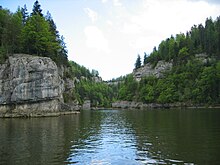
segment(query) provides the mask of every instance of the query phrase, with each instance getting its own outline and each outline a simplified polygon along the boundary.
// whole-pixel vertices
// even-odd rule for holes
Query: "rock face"
[[[82,109],[86,110],[90,110],[91,108],[91,101],[89,100],[85,100],[83,105],[82,108]]]
[[[167,62],[163,61],[159,61],[155,67],[154,67],[150,64],[149,63],[138,69],[134,70],[133,74],[137,81],[141,81],[140,80],[142,77],[155,76],[158,78],[162,77],[164,72],[170,70],[172,67],[172,63]]]
[[[57,65],[50,58],[34,56],[27,55],[21,54],[15,54],[9,57],[9,58],[5,63],[0,65],[0,117],[28,116],[38,116],[42,114],[43,116],[49,114],[49,115],[54,114],[60,112],[61,103],[63,103],[63,98],[62,94],[64,90],[64,82],[59,75]]]
[[[190,106],[192,105],[187,105],[183,103],[168,103],[164,104],[152,103],[146,104],[141,102],[129,101],[117,101],[113,103],[112,104],[112,108],[123,109],[148,109],[165,108],[170,108],[183,107]]]

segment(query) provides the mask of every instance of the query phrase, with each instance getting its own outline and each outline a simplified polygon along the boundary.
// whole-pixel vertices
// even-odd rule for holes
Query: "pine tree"
[[[25,25],[28,18],[28,14],[26,5],[25,4],[23,8],[21,8],[22,20],[22,24]]]
[[[38,0],[36,0],[34,4],[33,9],[31,15],[36,15],[39,14],[42,18],[43,16],[41,6],[42,5],[40,5]]]
[[[147,62],[147,55],[145,51],[144,54],[144,66]]]
[[[215,29],[214,24],[212,18],[210,18],[206,20],[205,25],[205,49],[206,53],[208,53],[210,55],[214,55],[215,51],[216,53],[217,44],[217,40],[215,38]]]
[[[50,27],[50,31],[55,35],[57,40],[60,38],[59,31],[58,32],[57,27],[49,11],[47,11],[47,13],[45,17],[46,21],[49,23]]]
[[[18,8],[17,12],[13,14],[11,20],[11,24],[9,28],[10,39],[9,44],[10,46],[11,44],[11,48],[10,52],[13,53],[19,53],[21,50],[21,42],[20,38],[22,29],[23,28],[22,21],[22,13],[20,8]]]
[[[64,42],[64,38],[65,37],[61,36],[60,41],[59,41],[61,49],[60,48],[59,53],[60,63],[63,64],[67,64],[68,62],[68,54],[67,56],[68,52],[67,47],[66,48],[66,43]]]
[[[22,30],[23,52],[24,51],[25,53],[47,56],[55,59],[54,54],[55,56],[60,48],[58,41],[57,43],[54,36],[50,31],[50,27],[48,23],[45,19],[46,18],[42,17],[38,14],[36,15],[32,15],[28,20],[25,26]]]
[[[141,59],[139,53],[135,64],[135,69],[137,69],[141,67]]]

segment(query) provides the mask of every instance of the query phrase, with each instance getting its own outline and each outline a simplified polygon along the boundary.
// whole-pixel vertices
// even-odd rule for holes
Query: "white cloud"
[[[93,23],[94,23],[96,20],[97,22],[98,16],[97,12],[96,12],[89,8],[84,8],[84,10]]]
[[[105,37],[103,33],[98,27],[94,26],[88,26],[84,29],[84,33],[86,37],[86,45],[88,48],[92,48],[96,50],[101,51],[108,53],[109,51],[108,41]]]
[[[118,0],[113,0],[113,5],[116,6],[122,6],[122,3]]]
[[[109,0],[101,0],[102,3],[105,3]]]
[[[122,2],[121,4],[120,0],[112,0],[113,5],[116,6],[120,6],[118,7],[122,6]],[[101,0],[102,3],[104,3],[108,2],[108,0]]]
[[[112,26],[113,26],[113,22],[109,20],[106,21],[107,25]]]
[[[135,49],[139,50],[148,49],[147,51],[150,53],[155,45],[157,47],[160,41],[178,33],[182,32],[184,33],[191,28],[195,24],[203,23],[205,19],[211,15],[215,15],[220,12],[219,6],[213,5],[208,4],[207,2],[201,1],[194,2],[186,0],[143,0],[143,4],[136,13],[131,14],[127,11],[122,11],[127,13],[123,13],[123,21],[121,17],[121,22],[125,22],[118,28],[121,29],[121,32],[131,36],[130,45]]]
[[[129,22],[124,22],[122,26],[121,31],[126,34],[140,34],[141,32],[141,27],[137,24]]]
[[[97,26],[87,26],[84,30],[86,40],[81,42],[84,43],[80,45],[75,49],[79,49],[75,58],[82,58],[82,61],[78,60],[79,63],[84,65],[98,70],[100,74],[105,80],[127,74],[133,70],[135,61],[137,57],[137,54],[140,54],[143,60],[143,52],[151,53],[154,46],[158,46],[159,43],[172,35],[177,34],[181,32],[184,33],[191,28],[194,24],[197,25],[201,23],[204,23],[206,18],[212,16],[214,20],[220,14],[220,6],[211,4],[205,1],[175,0],[143,0],[135,1],[135,8],[128,3],[121,6],[121,1],[107,0],[102,0],[103,3],[111,3],[114,7],[119,2],[118,7],[103,8],[105,9],[97,23]]]

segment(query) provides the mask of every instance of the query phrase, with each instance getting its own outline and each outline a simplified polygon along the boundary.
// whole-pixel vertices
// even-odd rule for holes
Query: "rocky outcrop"
[[[14,54],[14,55],[9,57],[9,58],[5,63],[0,65],[0,117],[30,116],[43,116],[59,114],[61,111],[62,113],[61,107],[63,103],[64,82],[59,74],[57,66],[50,58],[34,56],[27,55],[21,54]]]
[[[142,77],[145,77],[154,76],[158,78],[162,77],[165,71],[167,71],[171,69],[172,67],[172,63],[163,61],[158,61],[157,65],[154,68],[152,64],[148,63],[143,66],[140,68],[134,70],[133,73],[133,74],[137,81],[141,80]]]
[[[149,109],[164,108],[168,108],[183,107],[190,106],[192,105],[187,105],[183,103],[168,103],[164,104],[152,103],[146,104],[141,102],[129,101],[117,101],[113,103],[112,104],[112,108],[123,109]]]
[[[82,109],[86,110],[90,110],[91,108],[91,101],[89,100],[85,100],[83,104]]]

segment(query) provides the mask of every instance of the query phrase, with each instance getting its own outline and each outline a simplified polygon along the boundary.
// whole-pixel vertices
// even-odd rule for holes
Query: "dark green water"
[[[123,164],[183,164],[187,165],[200,164],[204,164],[211,165],[220,164],[220,109],[202,109],[192,110],[111,110],[89,111],[83,111],[78,115],[72,115],[56,117],[23,119],[0,119],[0,164],[88,164],[98,165]]]

